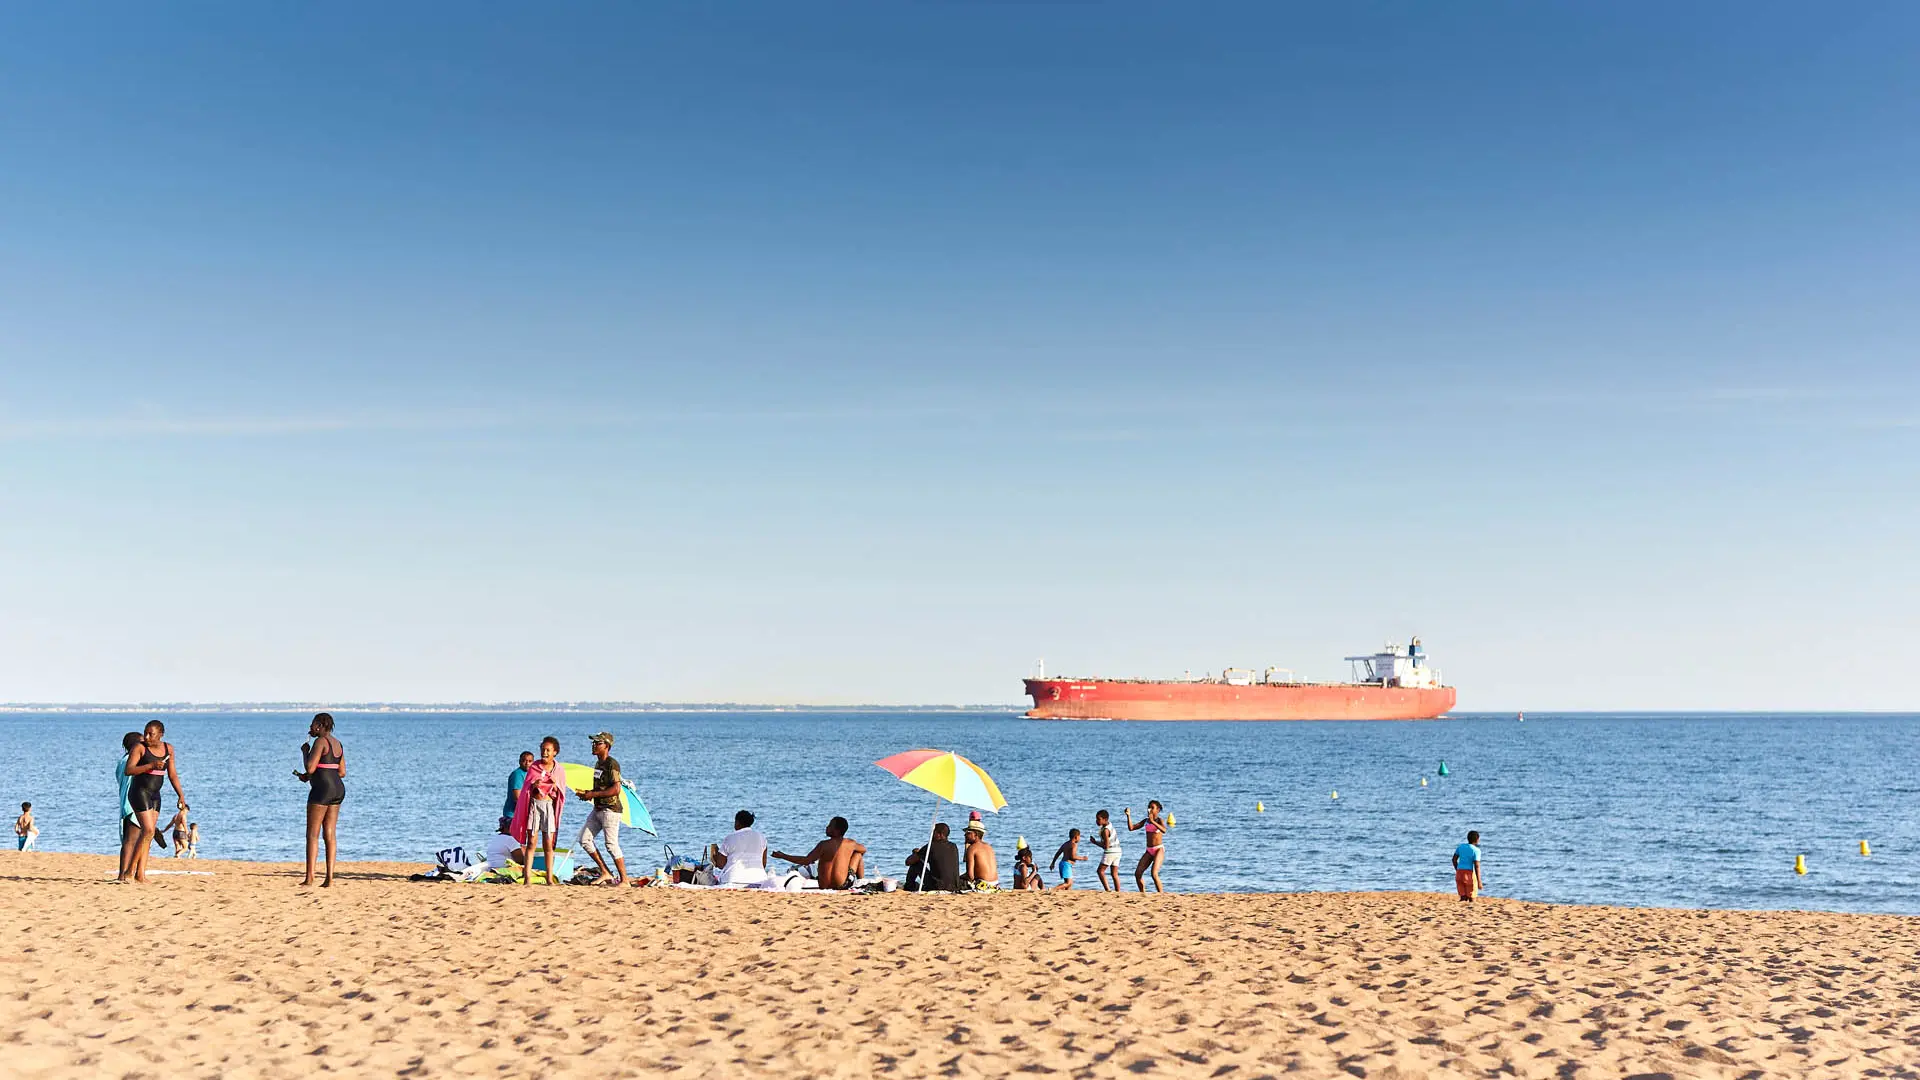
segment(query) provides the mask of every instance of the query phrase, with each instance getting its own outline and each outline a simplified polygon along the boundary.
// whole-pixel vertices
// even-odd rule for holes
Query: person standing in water
[[[17,850],[24,851],[33,849],[38,832],[34,820],[31,802],[22,802],[22,812],[16,820],[15,828],[17,840]]]
[[[173,849],[173,857],[178,858],[184,857],[187,844],[188,826],[186,808],[180,808],[168,824],[167,830],[170,835]]]
[[[295,778],[310,785],[306,808],[305,876],[301,884],[305,886],[313,885],[317,850],[322,838],[325,843],[325,874],[320,887],[330,887],[334,876],[337,852],[336,829],[340,808],[344,798],[344,746],[334,735],[334,720],[329,713],[321,712],[314,716],[309,729],[310,742],[302,745],[303,770],[294,773]]]
[[[1147,817],[1137,824],[1132,820],[1130,808],[1124,809],[1128,831],[1146,831],[1146,849],[1136,866],[1135,874],[1137,890],[1144,892],[1144,878],[1149,872],[1154,880],[1156,892],[1164,892],[1159,872],[1165,860],[1164,840],[1167,828],[1162,816],[1163,806],[1158,800],[1149,800]]]
[[[144,884],[149,851],[158,830],[163,785],[170,781],[181,811],[189,810],[177,773],[177,755],[174,748],[164,740],[165,724],[158,719],[147,722],[140,741],[131,748],[125,769],[129,782],[123,806],[131,811],[136,826],[131,836],[123,835],[121,879]]]

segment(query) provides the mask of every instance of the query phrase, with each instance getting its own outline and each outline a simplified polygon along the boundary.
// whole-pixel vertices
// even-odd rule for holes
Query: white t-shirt
[[[511,852],[520,845],[510,834],[496,833],[488,838],[485,847],[485,854],[488,865],[494,868],[504,867],[511,862]]]
[[[766,879],[765,856],[768,845],[764,835],[751,827],[734,831],[718,844],[719,852],[726,857],[727,864],[716,873],[720,884],[752,884]]]

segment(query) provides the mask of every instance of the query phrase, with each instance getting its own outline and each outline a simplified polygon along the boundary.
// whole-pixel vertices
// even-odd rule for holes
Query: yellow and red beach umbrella
[[[1007,804],[995,782],[985,770],[970,760],[956,753],[925,749],[902,752],[879,760],[875,764],[901,780],[953,803],[992,812],[1004,808]]]

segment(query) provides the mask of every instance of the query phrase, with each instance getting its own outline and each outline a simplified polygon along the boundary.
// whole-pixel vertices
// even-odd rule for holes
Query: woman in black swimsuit
[[[320,886],[330,887],[334,873],[336,849],[335,833],[340,806],[344,798],[344,747],[333,734],[334,721],[329,713],[316,714],[308,731],[313,741],[302,746],[304,770],[293,775],[311,786],[307,802],[306,873],[302,885],[313,885],[318,844],[324,834],[325,843],[325,876]]]
[[[144,884],[148,856],[158,825],[163,785],[170,781],[181,809],[188,809],[177,773],[177,754],[172,745],[164,741],[165,724],[156,719],[145,725],[142,741],[131,750],[126,771],[130,779],[127,799],[138,830],[123,830],[122,863],[122,879]]]

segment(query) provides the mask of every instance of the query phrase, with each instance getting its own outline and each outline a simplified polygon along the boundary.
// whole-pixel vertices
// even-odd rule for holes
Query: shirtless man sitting
[[[985,840],[985,827],[979,820],[969,821],[964,834],[965,844],[964,860],[966,877],[969,885],[976,889],[998,887],[997,859],[994,850]]]
[[[847,837],[848,823],[844,817],[836,816],[826,826],[827,838],[816,845],[807,855],[799,856],[773,851],[771,856],[801,866],[815,866],[816,880],[823,889],[844,889],[864,876],[864,864],[865,846]]]

